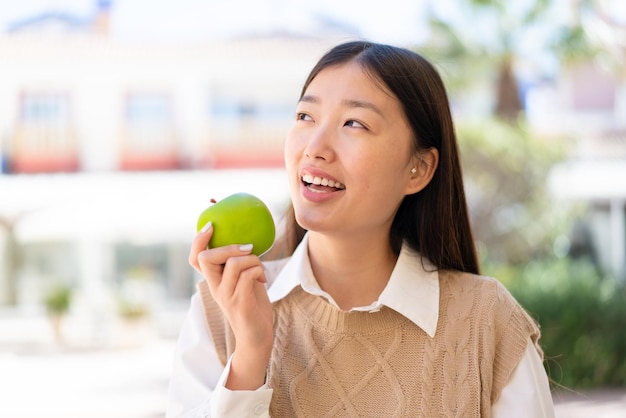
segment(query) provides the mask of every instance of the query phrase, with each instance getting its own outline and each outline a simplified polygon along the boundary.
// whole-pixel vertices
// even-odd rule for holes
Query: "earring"
[[[415,174],[417,171],[418,170],[414,167],[410,170],[412,174]]]

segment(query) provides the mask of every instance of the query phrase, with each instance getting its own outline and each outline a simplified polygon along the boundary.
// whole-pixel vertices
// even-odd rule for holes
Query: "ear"
[[[415,169],[409,172],[410,178],[407,184],[406,195],[414,194],[424,189],[431,181],[438,166],[439,156],[438,151],[435,147],[431,147],[416,154],[412,162]]]

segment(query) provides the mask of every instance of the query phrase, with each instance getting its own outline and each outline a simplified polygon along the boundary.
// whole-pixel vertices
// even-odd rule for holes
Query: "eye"
[[[296,115],[296,120],[301,121],[310,121],[313,119],[308,114],[301,112],[297,112]]]
[[[355,120],[347,120],[344,124],[344,126],[367,129],[362,123]]]

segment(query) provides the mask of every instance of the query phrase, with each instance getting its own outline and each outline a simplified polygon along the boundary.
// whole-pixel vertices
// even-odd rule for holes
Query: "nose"
[[[332,160],[334,154],[332,133],[327,128],[321,127],[315,130],[308,139],[305,149],[305,156],[311,159],[328,161]]]

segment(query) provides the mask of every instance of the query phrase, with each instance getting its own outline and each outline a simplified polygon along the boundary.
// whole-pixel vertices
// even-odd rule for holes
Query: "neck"
[[[388,233],[376,235],[341,237],[326,234],[316,233],[311,231],[308,238],[309,252],[309,257],[314,275],[321,288],[332,296],[339,307],[346,310],[355,307],[368,305],[377,300],[387,283],[396,263],[397,255],[393,252],[389,242]]]

